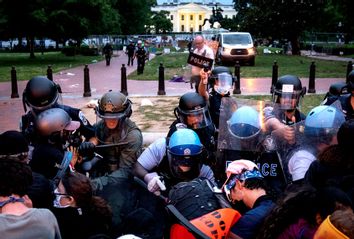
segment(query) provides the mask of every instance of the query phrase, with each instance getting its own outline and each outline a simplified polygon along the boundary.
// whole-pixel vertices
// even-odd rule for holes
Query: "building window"
[[[202,18],[202,15],[199,15],[199,19],[201,22]]]
[[[193,18],[193,15],[190,15],[190,19],[192,22]]]
[[[202,31],[202,25],[199,25],[199,31]]]
[[[181,19],[183,22],[184,18],[184,15],[181,15]]]
[[[184,29],[184,25],[181,25],[181,31],[184,32],[185,30]]]
[[[193,27],[190,27],[190,32],[193,32]]]
[[[173,15],[170,16],[171,21],[173,21]]]

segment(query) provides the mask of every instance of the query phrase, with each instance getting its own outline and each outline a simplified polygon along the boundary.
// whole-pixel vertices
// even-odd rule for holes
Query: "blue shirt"
[[[262,226],[263,222],[267,215],[268,215],[275,205],[273,201],[271,200],[269,196],[265,195],[258,198],[255,203],[253,208],[248,211],[235,223],[231,229],[232,233],[237,235],[244,239],[251,239],[256,237],[261,226]]]

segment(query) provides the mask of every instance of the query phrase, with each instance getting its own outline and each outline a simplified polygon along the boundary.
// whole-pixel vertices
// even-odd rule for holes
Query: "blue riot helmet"
[[[259,113],[253,108],[249,106],[242,106],[235,111],[227,122],[228,126],[228,129],[232,136],[233,136],[239,139],[249,139],[254,137],[258,135],[261,129],[260,118]]]
[[[171,172],[175,177],[184,180],[190,180],[195,178],[199,176],[200,172],[201,164],[201,156],[203,149],[203,145],[202,145],[198,136],[193,130],[189,129],[179,129],[173,133],[169,139],[168,144],[168,156]]]
[[[332,141],[333,136],[336,136],[337,132],[340,127],[345,121],[345,117],[343,113],[338,109],[336,107],[330,106],[321,105],[314,108],[309,112],[306,118],[305,122],[305,126],[304,133],[308,137],[316,138],[322,142],[328,144]]]

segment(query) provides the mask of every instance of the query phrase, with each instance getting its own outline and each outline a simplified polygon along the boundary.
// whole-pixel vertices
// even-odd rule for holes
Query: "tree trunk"
[[[32,35],[29,39],[28,44],[29,44],[30,58],[30,59],[34,59],[35,58],[34,49],[35,41],[34,43],[34,38]]]
[[[295,37],[290,39],[292,48],[292,55],[300,55],[300,46],[299,42],[298,37]]]

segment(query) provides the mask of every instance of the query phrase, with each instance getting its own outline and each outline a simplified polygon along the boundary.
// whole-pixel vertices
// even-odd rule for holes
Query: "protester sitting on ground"
[[[46,209],[31,208],[27,207],[31,204],[29,197],[26,195],[28,188],[32,183],[32,173],[30,167],[25,163],[15,160],[10,156],[6,156],[0,160],[0,226],[1,238],[11,239],[26,238],[51,239],[60,239],[61,237],[57,221],[53,213]]]
[[[314,235],[313,239],[349,239],[354,238],[354,214],[352,210],[350,209],[346,209],[342,210],[337,210],[335,211],[329,216],[324,220],[317,230],[315,235]]]
[[[203,164],[203,147],[197,134],[193,130],[187,129],[177,129],[171,136],[170,138],[162,138],[158,139],[154,142],[142,153],[134,167],[134,173],[146,182],[149,191],[159,194],[164,190],[167,194],[171,186],[179,182],[191,180],[199,176],[209,179],[213,183],[215,183],[213,172],[210,167]]]
[[[344,192],[337,188],[324,188],[320,190],[317,190],[309,185],[297,185],[295,184],[288,188],[283,197],[278,200],[276,205],[265,220],[265,222],[256,239],[281,239],[296,238],[300,235],[304,239],[312,239],[320,223],[329,215],[334,211],[338,209],[351,209],[352,204],[348,196]]]
[[[28,154],[29,150],[28,143],[26,139],[22,133],[12,130],[10,130],[5,132],[0,135],[0,160],[3,158],[10,158],[17,161],[27,164],[29,163]],[[51,208],[53,199],[52,194],[52,185],[49,180],[42,175],[36,172],[32,172],[33,179],[33,183],[29,187],[27,193],[30,198],[32,202],[33,207],[38,208]]]
[[[269,189],[256,164],[248,160],[235,160],[229,164],[226,171],[227,179],[223,187],[223,189],[228,199],[232,204],[238,201],[242,201],[250,209],[245,213],[244,213],[238,221],[232,226],[229,238],[244,239],[255,238],[261,227],[266,217],[275,205],[271,197],[267,192]]]
[[[348,194],[351,199],[354,200],[354,158],[352,152],[354,145],[352,138],[354,134],[354,119],[344,122],[340,127],[337,134],[338,145],[332,145],[320,153],[315,161],[310,166],[305,177],[306,181],[315,187],[318,188],[328,185],[339,187]]]
[[[54,191],[55,198],[53,211],[58,221],[62,237],[67,238],[85,239],[98,234],[108,234],[110,229],[112,218],[112,213],[111,208],[107,205],[106,201],[99,197],[93,196],[93,192],[89,178],[80,173],[67,171],[60,181],[57,187]]]

